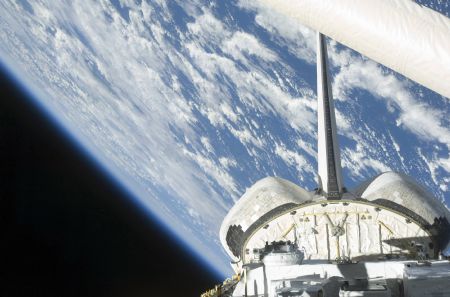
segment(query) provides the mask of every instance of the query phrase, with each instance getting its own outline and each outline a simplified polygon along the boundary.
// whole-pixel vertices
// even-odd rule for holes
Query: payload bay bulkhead
[[[336,122],[329,74],[325,37],[318,32],[317,43],[318,120],[318,165],[319,187],[314,191],[308,191],[286,180],[275,177],[264,178],[248,189],[232,208],[223,221],[220,232],[221,243],[231,258],[231,265],[237,275],[201,296],[234,296],[259,297],[311,296],[433,297],[450,297],[450,263],[447,258],[450,247],[450,213],[446,206],[405,175],[393,172],[385,172],[363,183],[351,192],[346,190],[342,181],[340,155],[336,132]]]

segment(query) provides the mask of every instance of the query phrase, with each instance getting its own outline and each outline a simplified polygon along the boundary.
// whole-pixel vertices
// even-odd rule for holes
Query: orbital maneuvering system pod
[[[327,47],[324,35],[317,33],[318,126],[318,165],[319,185],[317,191],[308,191],[286,180],[275,177],[264,178],[248,189],[227,214],[220,229],[220,241],[229,255],[236,275],[202,296],[258,296],[273,297],[296,296],[354,296],[401,297],[450,296],[450,263],[446,257],[450,239],[450,213],[444,205],[405,175],[393,172],[385,172],[363,183],[353,191],[347,191],[343,184],[339,147],[336,132],[336,122],[328,68]]]

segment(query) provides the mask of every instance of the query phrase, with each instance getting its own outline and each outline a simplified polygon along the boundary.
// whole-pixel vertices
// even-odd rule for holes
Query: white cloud
[[[207,176],[211,177],[214,181],[218,182],[220,186],[231,192],[232,198],[236,199],[240,193],[239,192],[232,176],[224,169],[219,166],[215,161],[210,158],[199,153],[194,153],[189,151],[185,149],[183,152],[188,157],[195,161],[196,164],[205,172]]]
[[[276,144],[275,150],[275,154],[279,156],[285,163],[291,166],[295,166],[298,172],[300,180],[303,181],[305,177],[302,173],[308,172],[306,173],[314,174],[316,170],[315,170],[304,156],[294,151],[287,149],[284,145]]]
[[[349,173],[355,178],[359,178],[363,176],[371,176],[367,174],[371,171],[380,172],[392,171],[390,167],[380,161],[368,157],[365,147],[357,144],[356,150],[345,149],[341,151],[342,155],[342,160],[343,166],[347,168]]]
[[[201,137],[200,140],[202,144],[207,151],[208,153],[213,154],[214,152],[214,150],[208,138],[206,137]]]
[[[276,59],[276,55],[270,50],[263,46],[254,36],[244,32],[235,32],[232,37],[226,40],[223,44],[223,48],[225,52],[229,54],[234,58],[243,62],[247,62],[247,55],[254,56],[258,57],[266,61],[272,62]]]
[[[315,32],[304,26],[299,25],[297,21],[287,17],[284,15],[274,11],[258,1],[241,0],[237,3],[242,7],[246,9],[256,10],[257,14],[255,18],[256,23],[268,31],[273,39],[276,40],[283,45],[288,47],[290,53],[311,64],[315,63],[316,59],[315,50]]]
[[[427,104],[416,99],[409,90],[409,86],[405,81],[401,81],[390,72],[385,70],[374,62],[355,55],[350,55],[348,50],[338,51],[335,48],[330,55],[331,59],[338,64],[339,70],[334,79],[333,89],[335,97],[342,100],[346,100],[348,94],[352,89],[359,88],[367,91],[376,97],[383,99],[387,106],[395,106],[399,111],[398,121],[400,125],[424,140],[437,141],[450,146],[450,129],[442,124],[446,121],[446,115],[441,111],[434,108]],[[343,55],[347,59],[342,59]]]
[[[226,168],[237,167],[238,165],[236,161],[236,160],[230,158],[224,157],[220,157],[219,160],[220,164],[224,167]]]

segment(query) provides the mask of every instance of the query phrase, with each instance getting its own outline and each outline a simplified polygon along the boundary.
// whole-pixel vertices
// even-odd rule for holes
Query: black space
[[[143,215],[125,194],[98,170],[86,157],[75,151],[74,146],[33,104],[5,75],[1,73],[0,80],[1,93],[0,98],[0,297],[28,296],[84,296],[132,297],[149,296],[197,296],[220,280],[159,228],[157,224]]]

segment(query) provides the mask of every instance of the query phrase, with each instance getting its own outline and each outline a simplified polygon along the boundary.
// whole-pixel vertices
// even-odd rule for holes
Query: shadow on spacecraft
[[[336,132],[336,121],[327,62],[327,49],[324,35],[317,33],[318,128],[318,168],[319,184],[317,189],[311,192],[281,178],[269,177],[262,179],[249,188],[228,213],[220,228],[220,241],[230,257],[235,276],[202,295],[202,297],[223,296],[258,296],[271,297],[300,296],[349,296],[397,297],[450,296],[450,264],[447,252],[450,247],[450,213],[446,206],[404,174],[393,172],[385,172],[364,182],[352,192],[345,189],[342,179],[340,155]]]

